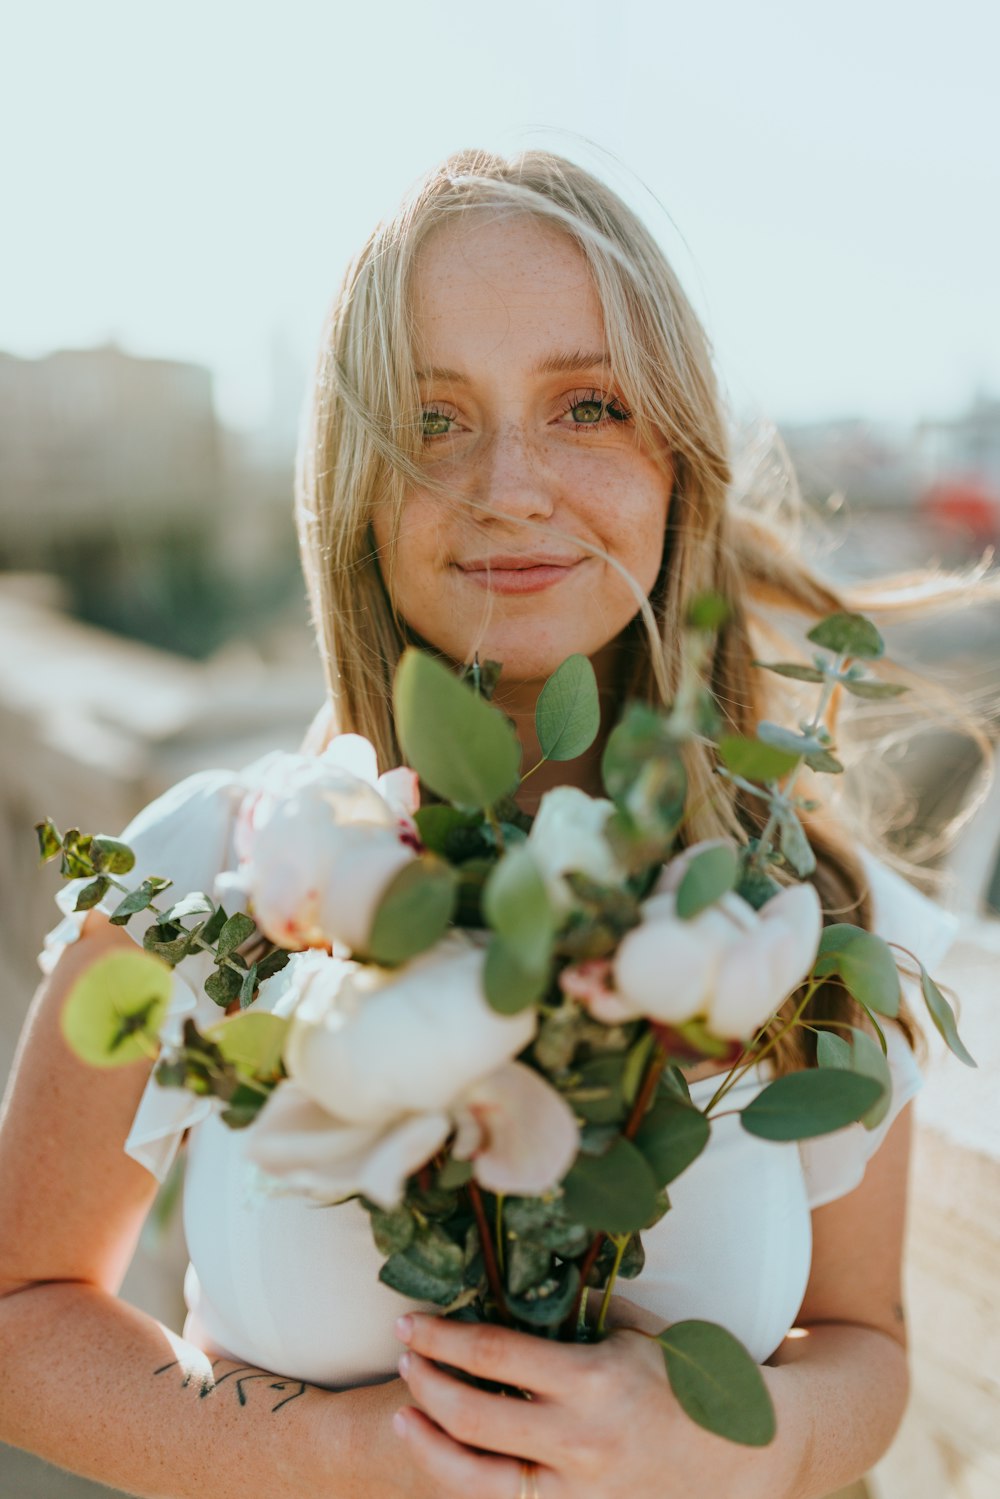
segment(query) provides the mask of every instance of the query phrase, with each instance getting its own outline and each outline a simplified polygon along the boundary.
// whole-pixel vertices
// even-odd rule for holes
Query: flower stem
[[[615,1239],[616,1249],[615,1258],[603,1296],[596,1329],[599,1336],[604,1332],[606,1318],[615,1281],[617,1277],[623,1257],[631,1235],[625,1234]]]
[[[805,1008],[824,980],[814,977],[810,981],[803,997],[793,1015],[781,1029],[774,1033],[760,1050],[753,1053],[743,1067],[735,1067],[727,1075],[703,1111],[707,1117],[716,1105],[735,1084],[744,1075],[765,1056],[790,1029],[799,1022]]]
[[[474,1180],[470,1180],[465,1186],[476,1219],[488,1282],[497,1306],[498,1313],[505,1324],[510,1325],[512,1320],[505,1298],[489,1225],[480,1189]]]
[[[501,1276],[505,1274],[505,1263],[503,1229],[503,1215],[504,1193],[496,1193],[495,1225],[496,1235],[496,1251],[498,1266]]]

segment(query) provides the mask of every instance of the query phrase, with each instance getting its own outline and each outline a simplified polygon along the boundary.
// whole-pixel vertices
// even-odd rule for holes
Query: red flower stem
[[[641,1084],[622,1132],[624,1138],[632,1141],[638,1131],[650,1103],[667,1060],[668,1052],[658,1040],[653,1049]],[[602,1231],[596,1235],[589,1247],[582,1263],[580,1286],[571,1311],[562,1325],[561,1332],[564,1340],[575,1340],[582,1302],[587,1292],[587,1280],[602,1249],[606,1236]]]
[[[503,1322],[510,1326],[512,1319],[504,1295],[503,1288],[486,1213],[479,1187],[473,1179],[465,1185],[476,1219],[488,1282],[496,1302],[498,1311]]]

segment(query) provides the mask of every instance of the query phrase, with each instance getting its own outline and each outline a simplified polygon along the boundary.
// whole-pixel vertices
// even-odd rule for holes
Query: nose
[[[495,511],[513,519],[547,519],[553,514],[556,496],[556,481],[528,436],[518,424],[512,423],[498,429],[483,450],[475,497]]]

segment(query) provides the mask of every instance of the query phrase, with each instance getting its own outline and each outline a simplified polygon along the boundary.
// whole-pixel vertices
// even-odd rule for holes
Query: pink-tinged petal
[[[536,1196],[557,1186],[571,1166],[579,1149],[579,1132],[573,1112],[563,1097],[531,1068],[516,1062],[503,1066],[468,1089],[453,1111],[461,1131],[463,1115],[471,1114],[480,1131],[480,1141],[473,1158],[473,1171],[478,1182],[492,1192]]]
[[[608,1025],[621,1024],[637,1017],[641,1012],[614,989],[612,964],[609,959],[590,959],[569,966],[559,975],[559,984],[564,994],[582,1004],[594,1018]]]
[[[407,1117],[387,1128],[346,1126],[318,1106],[289,1081],[276,1088],[247,1134],[246,1156],[275,1179],[276,1192],[303,1193],[319,1201],[333,1203],[360,1192],[388,1210],[400,1201],[407,1178],[424,1165],[443,1144],[452,1127],[447,1116],[441,1113]]]
[[[656,881],[653,893],[657,895],[673,893],[678,889],[691,862],[695,856],[711,848],[732,846],[732,840],[723,838],[702,840],[686,848],[666,864],[661,871]]]

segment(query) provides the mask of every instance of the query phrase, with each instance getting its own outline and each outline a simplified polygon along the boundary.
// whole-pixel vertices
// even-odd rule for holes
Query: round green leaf
[[[239,1014],[218,1022],[206,1030],[205,1036],[218,1046],[223,1058],[234,1065],[239,1071],[254,1077],[268,1078],[279,1071],[289,1020],[266,1012]]]
[[[720,1325],[695,1319],[673,1324],[658,1335],[672,1392],[690,1418],[705,1429],[731,1441],[754,1447],[769,1445],[776,1433],[776,1418],[771,1398],[759,1367],[741,1342]]]
[[[658,1186],[665,1186],[680,1176],[701,1153],[708,1143],[711,1125],[702,1111],[674,1096],[661,1095],[643,1121],[635,1137],[635,1143],[653,1170]]]
[[[117,839],[99,833],[92,838],[92,855],[95,866],[105,873],[116,875],[130,872],[134,866],[135,860],[134,852],[128,845]]]
[[[900,999],[899,973],[891,950],[882,937],[850,924],[837,923],[824,928],[817,958],[813,971],[818,976],[838,974],[851,995],[865,1006],[883,1015],[894,1017],[898,1014]]]
[[[138,948],[134,951],[115,951],[95,960],[70,989],[60,1018],[62,1032],[70,1048],[85,1062],[98,1067],[118,1067],[150,1055],[158,1045],[159,1030],[166,1014],[173,984],[171,967]]]
[[[769,663],[755,660],[753,663],[756,667],[773,672],[787,678],[814,683],[822,683],[825,679],[825,673],[816,667],[797,663]]]
[[[786,774],[798,763],[799,755],[765,744],[759,740],[735,736],[725,736],[720,741],[718,747],[720,758],[728,770],[754,782],[766,782],[775,780]]]
[[[570,760],[580,755],[594,742],[600,727],[600,707],[595,673],[589,659],[581,654],[574,654],[565,659],[544,685],[536,703],[535,722],[540,747],[546,759],[560,761]]]
[[[657,1211],[658,1184],[651,1168],[640,1151],[632,1142],[620,1136],[605,1155],[597,1157],[580,1156],[565,1179],[563,1204],[567,1216],[595,1230],[616,1234],[631,1233],[647,1226]]]
[[[392,966],[405,962],[434,945],[444,934],[451,920],[457,899],[458,879],[452,867],[433,855],[424,855],[403,866],[389,883],[376,910],[368,945],[368,955],[381,965]]]
[[[785,1141],[811,1138],[832,1132],[860,1119],[881,1098],[882,1086],[874,1078],[823,1065],[817,1068],[808,1068],[779,1077],[763,1089],[740,1113],[742,1125],[749,1133],[768,1140]]]
[[[548,963],[537,969],[526,964],[520,950],[498,933],[493,938],[487,951],[484,969],[484,987],[487,1000],[493,1009],[504,1014],[514,1014],[538,1002],[549,988],[550,968]]]
[[[677,891],[676,914],[683,919],[693,918],[734,888],[737,879],[739,860],[737,850],[728,843],[705,849],[691,859]]]
[[[843,612],[831,615],[821,621],[805,637],[812,642],[839,655],[854,658],[877,659],[884,654],[884,642],[874,625],[864,615]]]
[[[426,785],[438,795],[465,808],[490,808],[517,786],[520,763],[520,747],[515,730],[505,715],[459,680],[442,662],[413,647],[404,651],[396,671],[393,692],[396,724],[405,758]]]
[[[483,891],[483,911],[491,926],[517,950],[524,966],[536,972],[547,966],[558,918],[552,906],[544,879],[530,849],[522,844],[506,852],[491,871]]]

